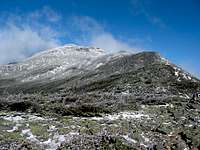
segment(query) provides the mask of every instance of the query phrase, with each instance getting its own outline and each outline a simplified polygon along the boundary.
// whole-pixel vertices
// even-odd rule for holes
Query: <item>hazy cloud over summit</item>
[[[76,42],[80,44],[87,45],[96,46],[94,47],[99,47],[108,51],[109,52],[115,52],[124,50],[129,51],[135,52],[138,51],[137,48],[135,48],[129,44],[128,43],[116,38],[116,37],[109,32],[106,31],[104,25],[101,24],[92,18],[87,16],[73,16],[71,19],[72,25],[73,23],[73,28],[71,34],[75,33],[79,33],[77,35],[77,39],[75,39]]]
[[[49,7],[43,7],[42,9],[31,12],[27,14],[19,13],[15,14],[5,12],[1,14],[2,18],[1,20],[0,35],[0,62],[1,64],[10,62],[15,61],[19,61],[31,55],[36,52],[50,48],[56,47],[67,43],[68,39],[72,41],[77,44],[89,46],[94,46],[102,48],[111,52],[123,50],[136,50],[128,44],[116,38],[110,33],[105,31],[105,27],[92,18],[87,16],[70,16],[67,18],[65,18]],[[6,23],[2,23],[4,19]]]
[[[46,8],[24,15],[25,14],[17,15],[16,15],[8,13],[2,14],[1,23],[4,18],[5,23],[0,27],[0,63],[7,63],[9,62],[21,60],[34,53],[42,50],[54,47],[56,47],[61,44],[60,43],[59,38],[58,40],[59,34],[52,27],[47,25],[47,23],[54,21],[59,17],[53,13],[53,10],[51,10],[50,14],[47,14],[43,11],[50,10],[50,8],[44,7]],[[42,19],[45,18],[45,23],[40,23],[41,18]],[[55,16],[54,20],[53,16]]]

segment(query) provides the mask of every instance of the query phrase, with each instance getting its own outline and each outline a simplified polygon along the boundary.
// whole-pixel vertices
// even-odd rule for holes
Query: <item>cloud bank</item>
[[[47,7],[42,8],[44,9],[38,10],[27,14],[13,15],[15,14],[6,13],[0,14],[1,18],[0,23],[0,64],[5,64],[11,62],[20,61],[33,54],[39,51],[44,50],[50,48],[56,47],[61,44],[58,38],[59,37],[59,33],[58,33],[54,30],[52,26],[48,25],[48,23],[53,22],[53,23],[59,20],[60,18],[54,11]],[[41,20],[44,20],[43,23],[40,23]]]
[[[38,10],[24,14],[20,12],[15,13],[7,13],[9,12],[0,13],[0,64],[4,64],[16,61],[20,61],[37,52],[69,43],[69,41],[76,44],[87,46],[92,46],[99,47],[108,51],[109,52],[114,52],[123,50],[127,50],[131,51],[136,52],[136,49],[131,46],[127,43],[117,38],[112,34],[106,31],[105,26],[101,24],[92,18],[87,16],[72,16],[65,18],[52,9],[48,7],[43,7],[42,9]]]
[[[130,51],[135,52],[139,50],[134,49],[127,44],[119,40],[118,40],[111,35],[112,34],[107,33],[103,33],[93,37],[91,41],[91,45],[95,46],[96,47],[100,47],[104,49],[109,51],[110,52],[125,51]]]
[[[130,51],[135,52],[140,51],[129,44],[128,43],[116,38],[114,35],[106,31],[104,25],[103,25],[99,23],[95,20],[87,16],[74,16],[70,19],[73,24],[73,33],[78,33],[77,36],[78,37],[75,42],[79,43],[79,44],[95,46],[95,47],[99,47],[108,51],[109,52],[126,51]]]
[[[34,31],[30,28],[29,27],[21,28],[20,28],[16,26],[9,26],[8,28],[1,30],[0,31],[0,63],[6,63],[21,60],[40,50],[41,50],[58,46],[58,41],[55,39],[50,39],[40,35],[39,33]]]

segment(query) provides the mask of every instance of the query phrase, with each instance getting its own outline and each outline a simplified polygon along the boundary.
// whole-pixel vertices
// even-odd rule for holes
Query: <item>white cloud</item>
[[[87,16],[75,16],[74,18],[73,16],[70,22],[71,24],[72,22],[74,32],[79,34],[77,34],[76,42],[85,45],[90,45],[104,49],[108,51],[109,52],[115,52],[124,50],[127,51],[137,52],[136,48],[134,48],[127,43],[117,38],[112,34],[106,31],[105,29],[105,25],[102,25],[92,18]]]
[[[96,46],[94,47],[99,47],[103,49],[110,51],[108,52],[124,51],[129,51],[136,52],[137,50],[132,48],[132,47],[125,43],[119,40],[118,40],[112,35],[108,33],[101,33],[103,34],[93,36],[91,43],[91,45]]]
[[[41,9],[43,10],[33,12],[29,14],[24,15],[20,15],[6,14],[6,19],[4,18],[6,23],[2,26],[0,28],[0,64],[3,64],[8,63],[14,61],[19,61],[25,58],[38,51],[39,51],[54,47],[56,47],[61,44],[60,43],[58,39],[59,35],[48,23],[53,21],[54,22],[58,19],[58,15],[48,8]],[[44,17],[47,19],[46,22],[41,23],[40,20]],[[49,10],[48,11],[45,15],[45,10]],[[52,17],[54,16],[55,17],[52,21]]]
[[[6,63],[23,59],[37,51],[49,48],[58,46],[58,41],[57,41],[54,39],[48,39],[44,37],[39,35],[40,34],[34,31],[29,28],[20,28],[16,26],[11,26],[5,29],[1,30],[0,31],[0,63]]]
[[[65,41],[71,41],[77,44],[82,45],[99,47],[108,51],[109,52],[114,52],[123,50],[135,52],[138,51],[127,43],[116,37],[105,29],[105,25],[102,25],[92,18],[87,16],[74,16],[70,18],[64,18],[49,7],[44,7],[44,8],[25,14],[21,13],[13,14],[8,13],[0,14],[0,64],[3,64],[15,61],[20,61],[33,54],[40,51],[59,46]],[[2,21],[4,23],[2,26]],[[59,40],[61,39],[64,41]]]

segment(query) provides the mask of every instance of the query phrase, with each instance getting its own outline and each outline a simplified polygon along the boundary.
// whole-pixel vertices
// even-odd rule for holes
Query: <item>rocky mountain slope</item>
[[[200,80],[163,58],[157,52],[143,52],[135,54],[125,52],[121,52],[110,54],[101,49],[92,47],[85,47],[74,45],[65,45],[65,46],[41,52],[21,62],[0,66],[0,106],[1,110],[0,117],[0,149],[15,149],[19,148],[30,149],[196,149],[200,148],[200,114],[200,101],[198,98],[192,99],[193,94],[200,91]]]

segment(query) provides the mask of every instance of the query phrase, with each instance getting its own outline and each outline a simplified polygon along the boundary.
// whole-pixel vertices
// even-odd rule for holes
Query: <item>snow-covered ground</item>
[[[94,61],[98,58],[103,56],[106,55],[105,51],[101,49],[93,47],[85,47],[74,45],[66,45],[64,46],[48,50],[38,53],[27,59],[17,64],[5,65],[0,66],[0,72],[2,76],[8,76],[6,77],[13,76],[23,76],[22,82],[34,81],[35,80],[47,78],[51,78],[56,77],[56,75],[63,73],[67,73],[69,74],[75,69],[93,69],[91,68],[87,68],[87,66],[91,66],[92,65],[95,69],[96,67],[101,65],[101,63],[97,63],[96,65]],[[71,72],[67,70],[72,70]],[[33,72],[37,72],[33,74],[32,75]]]

